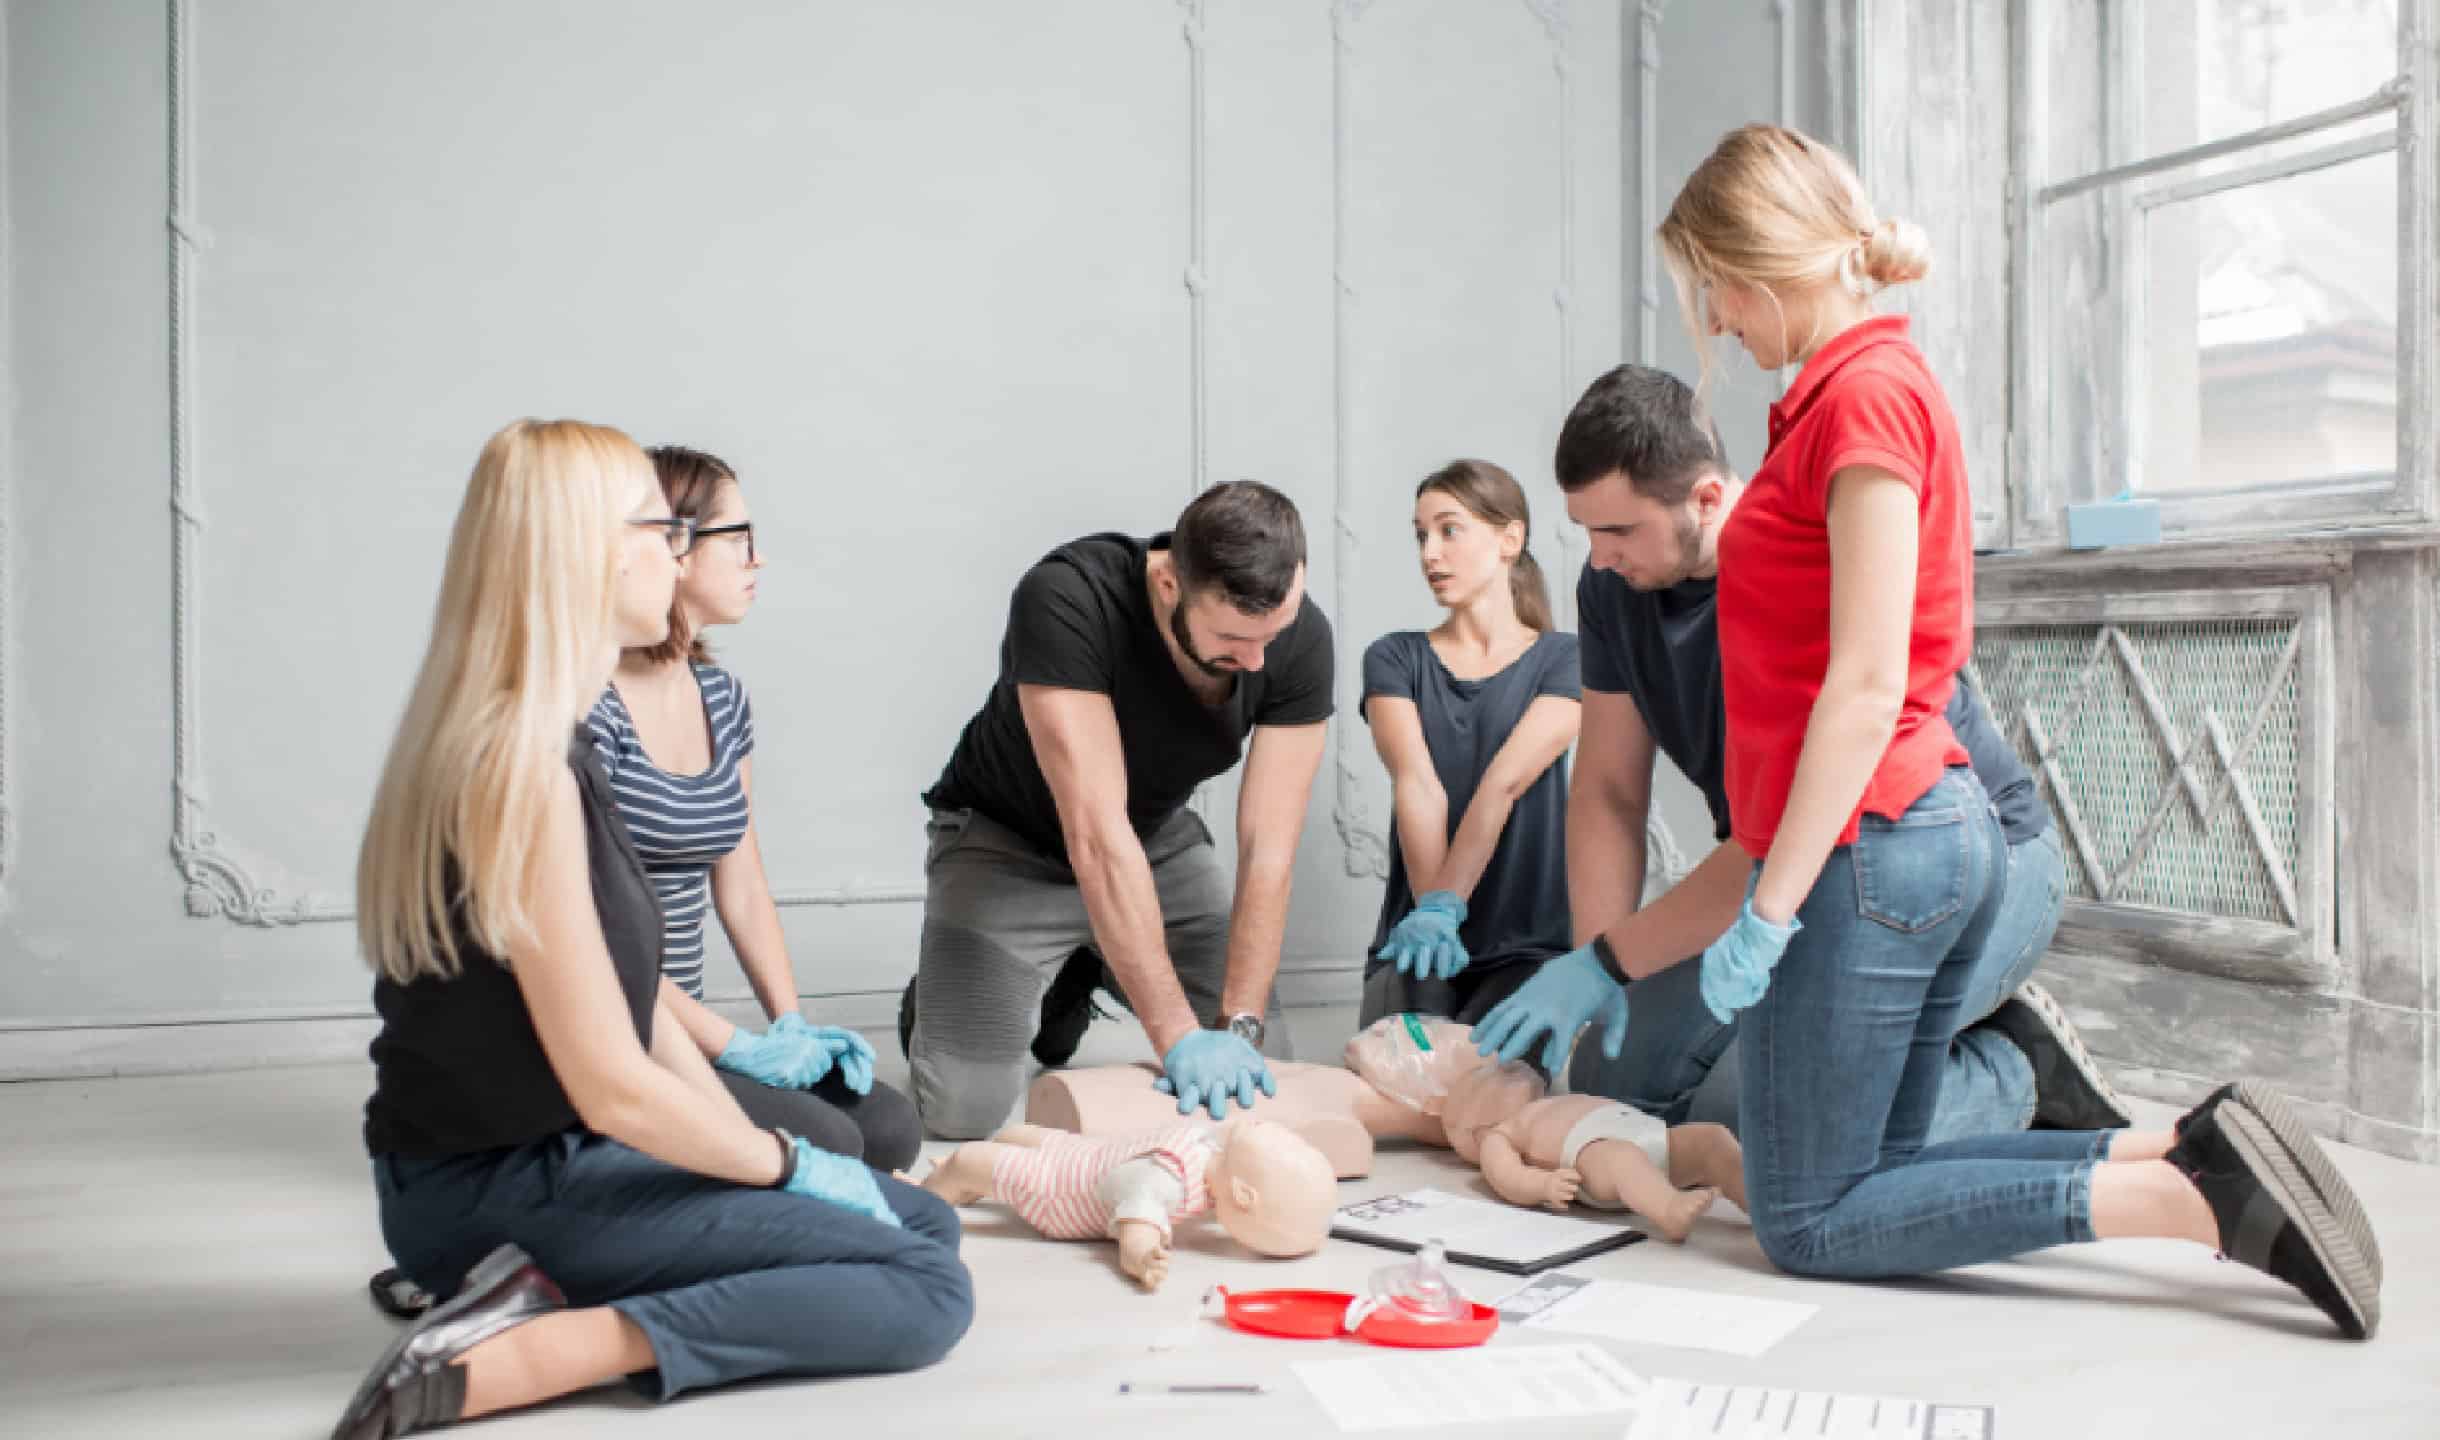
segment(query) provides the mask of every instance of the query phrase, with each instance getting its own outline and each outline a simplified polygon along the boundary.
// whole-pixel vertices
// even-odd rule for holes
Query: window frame
[[[2440,316],[2434,305],[2440,231],[2434,220],[2440,177],[2434,158],[2439,0],[2399,0],[2397,75],[2364,98],[2256,129],[2067,176],[2051,177],[2046,154],[2050,129],[2049,58],[2037,30],[2039,5],[2017,0],[2009,15],[2010,72],[2008,213],[2010,358],[2008,545],[2021,550],[2063,549],[2065,506],[2117,495],[2138,473],[2147,364],[2143,292],[2144,216],[2164,204],[2277,180],[2387,152],[2398,164],[2397,448],[2394,474],[2375,484],[2266,486],[2219,492],[2157,492],[2164,539],[2215,539],[2306,531],[2432,529],[2440,518],[2434,475],[2435,345]],[[2069,475],[2058,468],[2049,433],[2052,344],[2046,312],[2042,227],[2052,204],[2095,194],[2105,196],[2104,251],[2131,281],[2101,321],[2110,360],[2102,473]],[[2128,153],[2109,127],[2136,111],[2130,6],[2101,0],[2106,94],[2102,157]],[[2396,116],[2385,135],[2351,137],[2215,175],[2143,186],[2136,183],[2214,159],[2258,152],[2385,114]]]

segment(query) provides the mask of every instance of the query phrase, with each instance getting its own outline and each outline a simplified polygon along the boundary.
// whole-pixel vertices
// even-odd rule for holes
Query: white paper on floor
[[[1587,1279],[1560,1271],[1541,1276],[1492,1302],[1506,1325],[1529,1329],[1595,1335],[1615,1341],[1705,1350],[1753,1358],[1761,1355],[1819,1310],[1816,1305],[1638,1283]]]
[[[1810,1440],[1991,1440],[1995,1432],[1995,1410],[1990,1406],[1928,1403],[1899,1397],[1846,1395],[1745,1386],[1698,1385],[1692,1382],[1657,1379],[1651,1382],[1654,1405],[1649,1413],[1655,1420],[1662,1409],[1674,1410],[1682,1424],[1636,1431],[1637,1440],[1665,1436],[1670,1440],[1772,1440],[1800,1436]]]
[[[1403,1427],[1575,1417],[1631,1410],[1643,1403],[1648,1384],[1622,1363],[1592,1345],[1573,1344],[1391,1354],[1295,1364],[1291,1367],[1342,1431],[1362,1431]]]

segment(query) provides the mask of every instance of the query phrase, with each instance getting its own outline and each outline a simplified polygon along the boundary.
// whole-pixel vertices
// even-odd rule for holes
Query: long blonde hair
[[[1758,289],[1779,305],[1783,291],[1840,283],[1859,296],[1924,277],[1930,266],[1930,243],[1920,227],[1908,221],[1878,217],[1853,167],[1836,150],[1791,129],[1755,123],[1730,131],[1689,177],[1656,233],[1702,367],[1698,393],[1707,394],[1714,366],[1700,295],[1704,287],[1726,283]],[[1810,349],[1816,334],[1785,353]]]
[[[533,935],[528,899],[536,889],[537,842],[555,775],[565,764],[573,727],[599,695],[615,645],[614,606],[625,515],[656,482],[640,447],[618,430],[575,421],[516,420],[489,439],[474,467],[452,532],[428,647],[383,770],[360,852],[357,875],[358,937],[367,963],[396,984],[460,973],[452,910],[478,945],[496,957]]]

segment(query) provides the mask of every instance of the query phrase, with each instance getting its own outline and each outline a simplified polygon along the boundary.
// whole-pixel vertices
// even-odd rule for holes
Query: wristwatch
[[[1230,1033],[1245,1041],[1249,1046],[1259,1051],[1262,1046],[1266,1032],[1264,1020],[1258,1013],[1240,1013],[1228,1016],[1224,1028]]]

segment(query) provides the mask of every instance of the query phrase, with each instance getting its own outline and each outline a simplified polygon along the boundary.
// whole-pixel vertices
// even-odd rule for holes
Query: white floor
[[[343,1067],[0,1087],[0,1436],[320,1436],[393,1328],[365,1302],[363,1279],[384,1262],[356,1130],[368,1071]],[[2380,1336],[2352,1346],[2285,1288],[2186,1247],[2134,1241],[2055,1252],[1915,1283],[1863,1286],[1800,1282],[1772,1274],[1735,1218],[1708,1220],[1683,1250],[1649,1242],[1578,1268],[1599,1276],[1813,1302],[1820,1313],[1758,1361],[1654,1346],[1611,1347],[1642,1374],[1994,1403],[2002,1437],[2440,1436],[2440,1173],[2355,1150],[2337,1154],[2378,1224],[2390,1280]],[[763,1384],[653,1408],[610,1390],[468,1431],[501,1440],[586,1436],[1227,1436],[1337,1433],[1288,1368],[1295,1360],[1372,1353],[1359,1346],[1259,1339],[1193,1317],[1209,1284],[1359,1289],[1386,1253],[1339,1242],[1298,1263],[1241,1259],[1216,1235],[1180,1256],[1163,1293],[1143,1296],[1117,1275],[1108,1247],[1039,1242],[1008,1216],[971,1209],[965,1249],[980,1296],[976,1326],[946,1363],[918,1375],[839,1382]],[[1426,1184],[1475,1185],[1471,1171],[1443,1152],[1384,1151],[1372,1178],[1347,1184],[1350,1198]],[[1253,1398],[1122,1399],[1121,1381],[1262,1380],[1271,1391]],[[1330,1058],[1352,1017],[1316,1010],[1291,1017],[1303,1055]],[[1129,1059],[1141,1044],[1109,1023],[1097,1027],[1086,1058]],[[1624,1419],[1532,1426],[1535,1436],[1621,1435]],[[1486,1296],[1505,1278],[1464,1271]],[[884,1078],[904,1079],[887,1035]],[[1550,1343],[1506,1334],[1494,1344]]]

